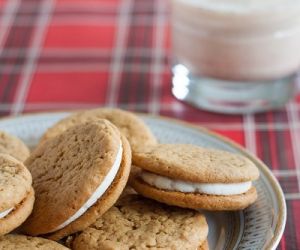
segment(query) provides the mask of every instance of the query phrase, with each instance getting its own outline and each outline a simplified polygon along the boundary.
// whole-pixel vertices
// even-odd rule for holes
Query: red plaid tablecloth
[[[171,81],[169,60],[170,52],[170,41],[168,17],[168,5],[166,1],[157,0],[24,0],[0,0],[0,115],[16,114],[37,111],[88,108],[103,106],[116,106],[130,110],[158,114],[177,118],[210,128],[240,143],[254,153],[268,165],[279,180],[286,196],[288,213],[286,231],[278,249],[300,249],[300,123],[299,102],[295,101],[288,104],[282,110],[255,115],[233,116],[215,114],[199,110],[177,101],[170,93]]]

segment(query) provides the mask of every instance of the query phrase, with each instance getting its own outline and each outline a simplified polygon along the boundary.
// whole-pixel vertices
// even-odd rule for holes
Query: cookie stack
[[[13,157],[7,154],[0,153],[0,235],[3,235],[13,230],[23,223],[30,214],[32,210],[34,201],[34,192],[32,186],[32,181],[31,174],[23,164],[23,163],[19,161]]]
[[[32,210],[34,201],[34,192],[32,186],[32,178],[30,173],[23,163],[23,162],[29,155],[29,150],[25,144],[20,139],[0,130],[0,236],[12,231],[13,230],[23,223],[30,214]]]
[[[257,194],[252,182],[260,176],[255,165],[245,157],[218,150],[202,148],[194,145],[174,144],[160,144],[150,130],[141,119],[132,113],[117,109],[101,108],[99,109],[77,112],[62,120],[46,131],[39,144],[30,155],[24,144],[22,150],[12,150],[12,146],[5,144],[2,151],[0,140],[0,186],[0,235],[6,234],[22,224],[15,235],[0,236],[0,250],[5,244],[11,248],[36,249],[43,245],[51,249],[66,249],[55,240],[73,249],[207,249],[208,226],[204,216],[198,209],[217,211],[244,209],[256,200]],[[131,185],[134,190],[126,188],[126,184]],[[12,156],[17,151],[21,155]],[[35,193],[35,202],[33,196],[33,189]]]

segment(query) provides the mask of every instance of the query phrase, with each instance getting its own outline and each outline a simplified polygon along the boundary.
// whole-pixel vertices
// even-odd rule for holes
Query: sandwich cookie
[[[131,186],[139,193],[145,196],[167,204],[196,209],[217,210],[238,210],[243,209],[254,203],[257,198],[256,188],[251,183],[259,177],[259,172],[256,166],[248,159],[240,155],[235,154],[219,150],[209,149],[187,144],[162,144],[149,148],[144,152],[135,153],[133,157],[134,164],[143,169],[131,177]]]
[[[89,250],[108,249],[112,250],[147,249],[165,249],[180,250],[184,249],[191,250],[197,250],[206,240],[208,233],[208,226],[205,217],[198,211],[168,206],[142,197],[138,195],[128,195],[119,200],[116,205],[109,210],[93,224],[76,237],[72,244],[72,249],[77,250]]]
[[[95,109],[83,111],[75,113],[68,117],[60,121],[52,127],[48,129],[41,139],[41,143],[48,139],[59,134],[67,129],[72,126],[77,125],[81,123],[98,120],[99,119],[106,119],[113,123],[125,136],[128,140],[131,146],[133,151],[137,151],[144,147],[156,144],[157,140],[150,130],[142,120],[134,114],[130,112],[118,109],[108,108],[98,108],[100,109]]]
[[[0,131],[0,153],[3,153],[8,154],[19,160],[23,162],[24,161],[29,157],[30,152],[27,146],[18,138],[3,131]]]
[[[22,224],[30,214],[32,210],[34,201],[34,192],[32,188],[32,181],[31,174],[23,164],[23,163],[17,160],[9,155],[0,153],[0,235],[6,234],[10,232]]]
[[[119,132],[113,124],[106,120],[97,120],[99,121],[74,126],[57,136],[38,146],[26,161],[26,165],[31,172],[33,177],[33,186],[36,192],[36,200],[33,211],[31,215],[22,227],[23,232],[30,235],[46,235],[49,239],[57,240],[86,228],[113,205],[120,195],[126,184],[129,175],[131,164],[131,152],[129,144],[125,137],[121,136]]]
[[[11,235],[1,236],[0,239],[0,250],[65,250],[69,249],[58,243],[53,241],[42,238],[36,237],[32,237],[21,235],[16,235]]]

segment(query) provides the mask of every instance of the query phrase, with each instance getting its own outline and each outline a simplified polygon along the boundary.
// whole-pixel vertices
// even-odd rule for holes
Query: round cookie
[[[65,250],[69,249],[60,244],[56,242],[52,241],[43,238],[35,237],[31,237],[22,235],[18,235],[14,234],[16,235],[11,235],[1,236],[0,239],[0,250],[16,250],[20,249],[25,250]]]
[[[67,129],[72,126],[77,125],[81,123],[90,121],[94,121],[98,119],[106,119],[113,123],[127,138],[131,146],[133,151],[139,151],[142,147],[146,147],[157,143],[156,139],[150,130],[141,119],[134,114],[130,112],[118,109],[108,108],[98,108],[100,109],[95,109],[78,112],[71,115],[60,121],[52,127],[47,130],[40,141],[43,142],[48,139],[59,134]]]
[[[33,211],[31,215],[22,227],[23,232],[32,236],[47,234],[47,237],[54,240],[58,240],[66,236],[84,229],[94,222],[97,218],[111,207],[119,197],[126,184],[129,175],[131,164],[131,152],[129,144],[124,136],[121,136],[116,127],[106,120],[97,120],[99,121],[74,126],[57,136],[38,146],[27,160],[26,165],[32,174],[33,180],[33,186],[36,192],[36,200]]]
[[[109,210],[93,224],[76,237],[72,245],[73,250],[85,250],[108,249],[115,250],[124,249],[171,249],[175,250],[188,249],[198,249],[207,238],[208,228],[205,217],[197,211],[168,206],[154,201],[143,198],[138,195],[128,195],[119,200],[117,204]]]
[[[3,131],[0,131],[0,153],[5,153],[10,155],[19,160],[23,162],[24,161],[29,157],[30,152],[27,146],[18,138]]]
[[[256,188],[251,183],[259,177],[259,172],[256,166],[248,159],[240,155],[235,154],[219,150],[203,148],[198,146],[186,144],[160,144],[152,147],[148,147],[147,151],[134,153],[133,158],[134,164],[144,170],[133,173],[130,183],[132,187],[139,193],[145,196],[167,204],[196,209],[217,210],[239,210],[245,208],[254,202],[257,198]]]
[[[34,201],[34,192],[31,186],[32,182],[31,174],[23,164],[23,163],[9,155],[0,153],[0,236],[10,232],[22,224],[30,214],[32,210]]]

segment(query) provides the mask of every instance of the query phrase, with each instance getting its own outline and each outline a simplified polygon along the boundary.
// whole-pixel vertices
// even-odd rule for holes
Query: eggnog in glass
[[[227,113],[244,113],[261,111],[282,106],[295,95],[297,77],[300,66],[300,0],[171,0],[172,6],[172,12],[171,16],[174,63],[172,69],[173,75],[172,84],[173,82],[172,93],[179,99],[209,110]]]

